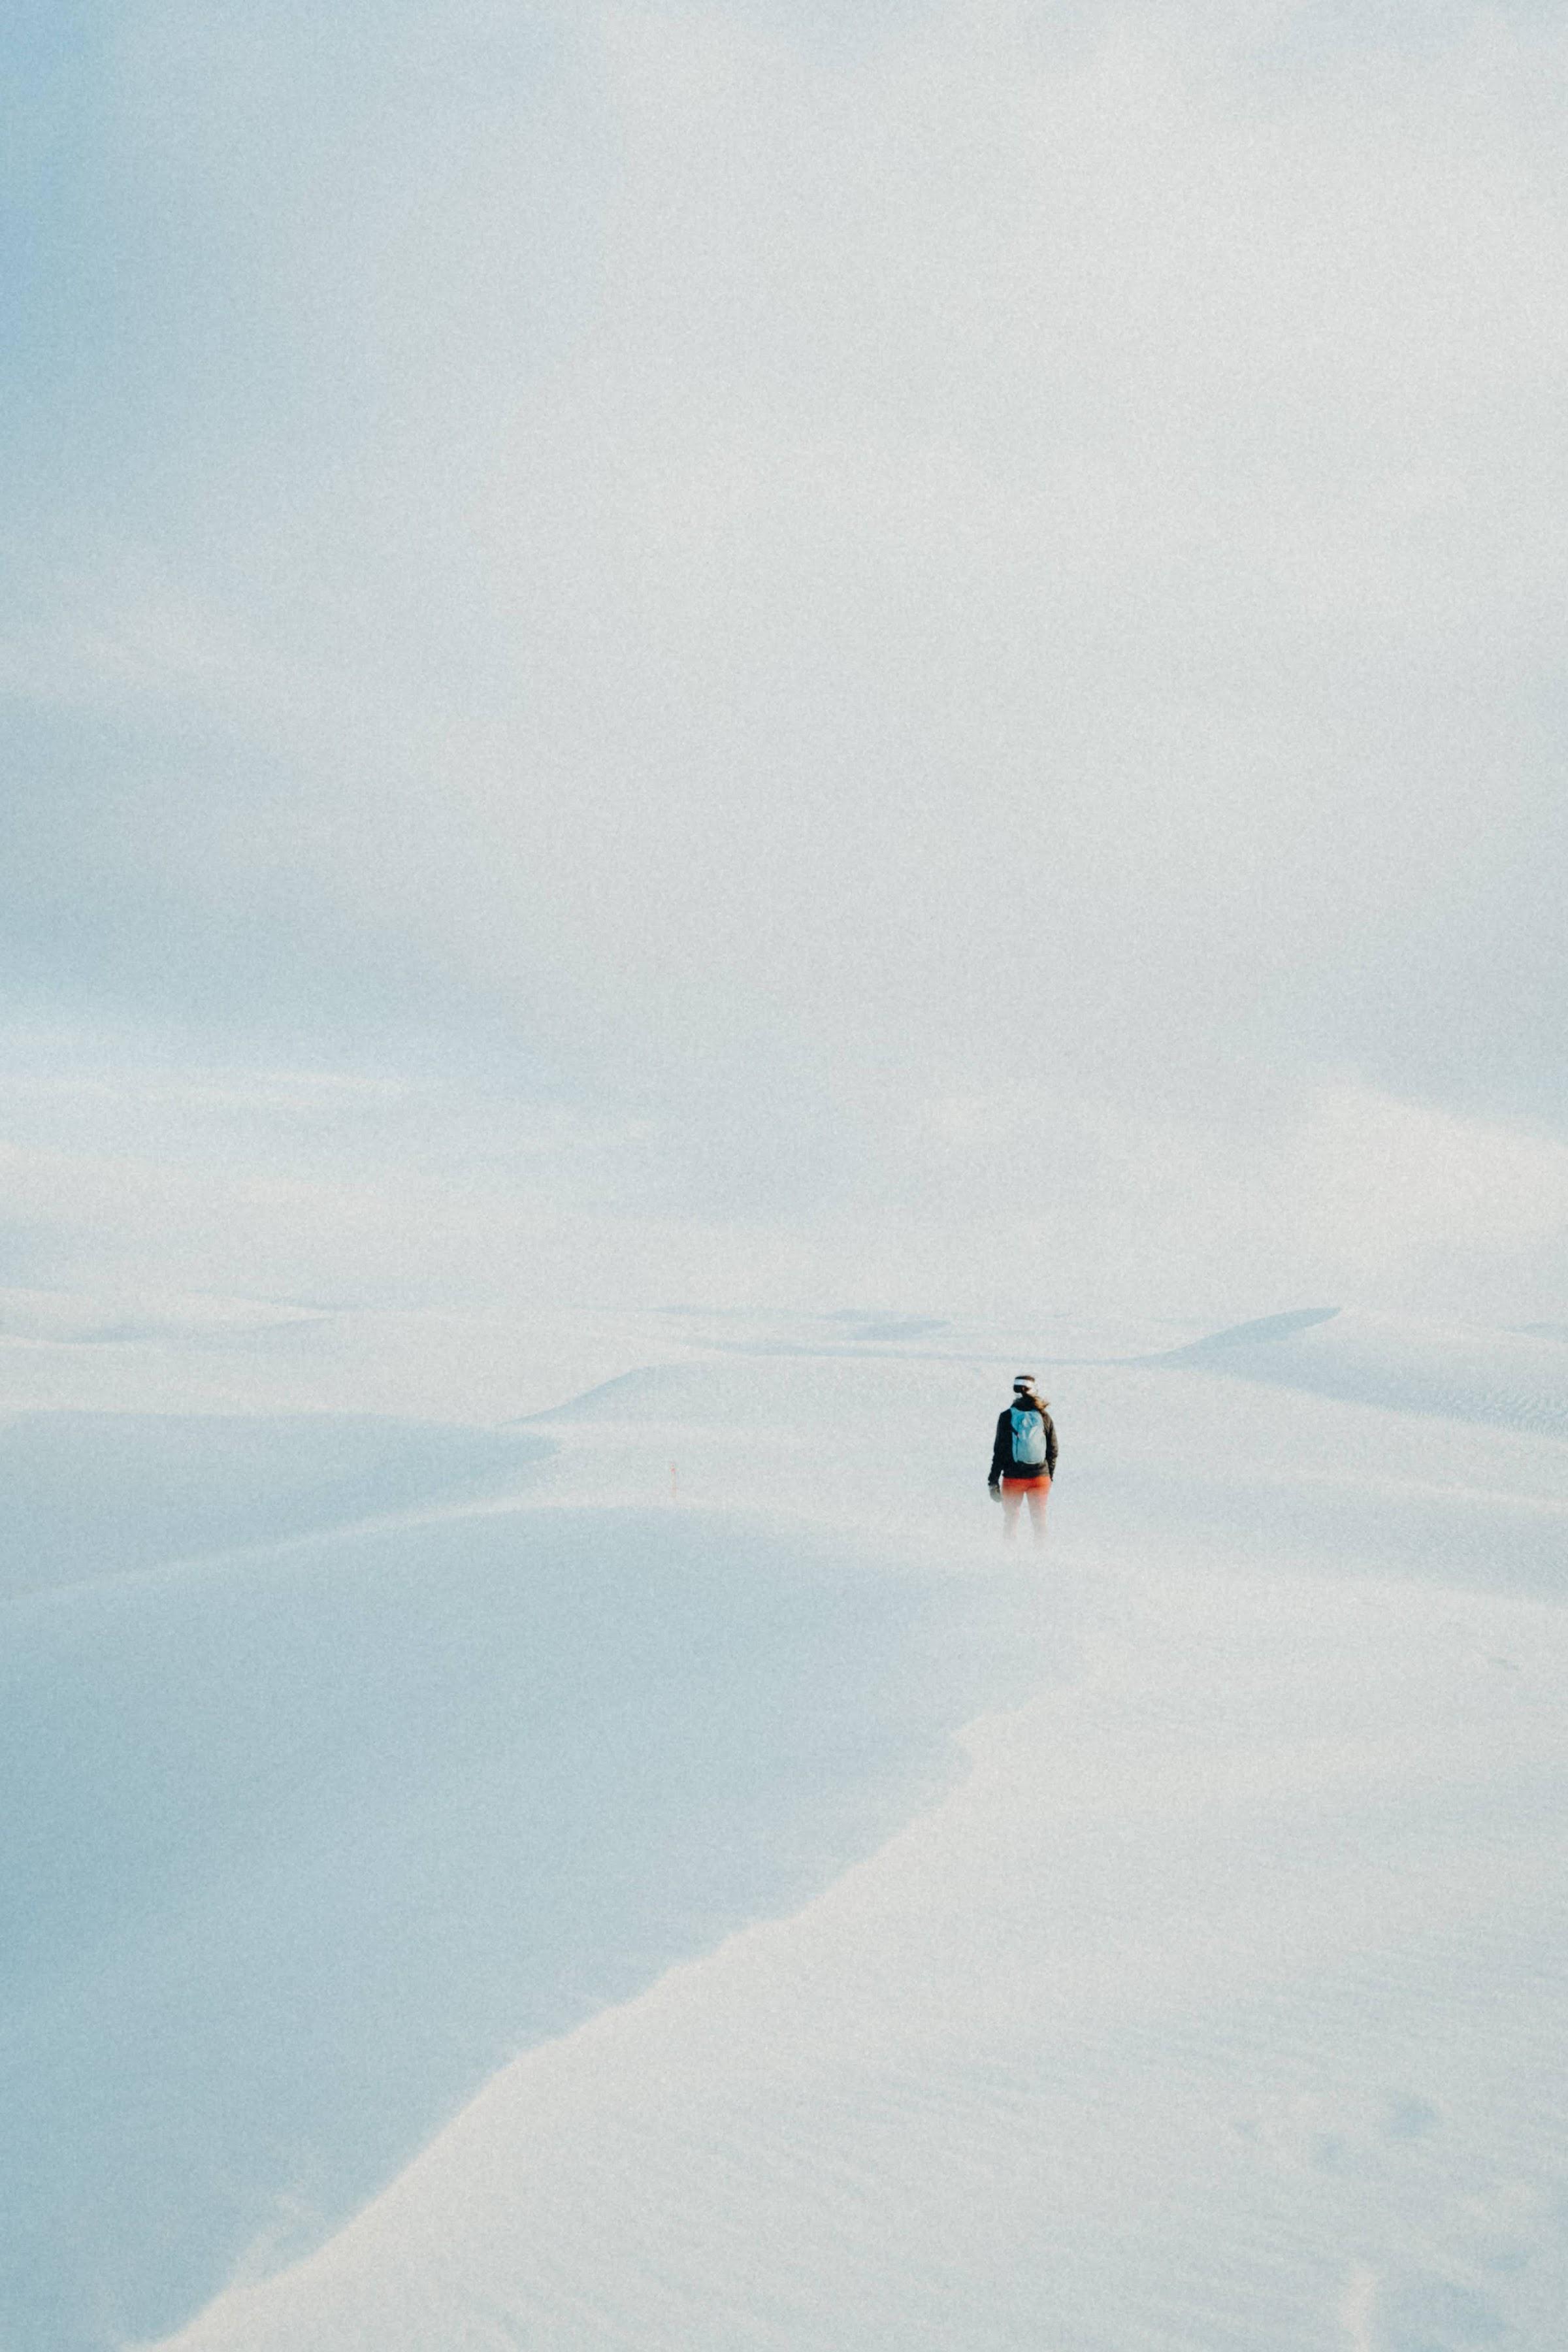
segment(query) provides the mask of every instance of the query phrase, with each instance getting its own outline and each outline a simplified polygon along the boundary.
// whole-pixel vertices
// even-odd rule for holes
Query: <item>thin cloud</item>
[[[850,12],[845,33],[777,7],[399,8],[380,40],[277,6],[238,16],[148,0],[90,61],[129,288],[148,294],[132,348],[143,390],[185,370],[168,416],[106,377],[52,496],[70,575],[51,590],[32,563],[3,675],[31,775],[4,815],[17,896],[13,971],[52,1002],[208,1020],[219,1037],[310,1026],[369,1040],[446,1034],[640,1127],[637,1182],[671,1213],[837,1216],[866,1197],[903,1213],[987,1186],[1014,1094],[1050,1106],[1033,1147],[1085,1252],[1118,1247],[1083,1191],[1104,1183],[1089,1136],[1200,1130],[1194,1178],[1229,1232],[1247,1223],[1228,1180],[1336,1084],[1504,1132],[1560,1118],[1563,494],[1556,388],[1568,332],[1562,25],[1530,10],[1035,9],[977,4]],[[903,1106],[973,1098],[994,1108],[967,1139],[905,1118]]]

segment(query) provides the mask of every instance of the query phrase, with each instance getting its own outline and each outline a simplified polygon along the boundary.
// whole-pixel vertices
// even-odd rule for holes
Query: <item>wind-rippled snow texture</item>
[[[5,2040],[17,2142],[5,2337],[86,2350],[171,2328],[182,2352],[451,2352],[504,2345],[972,2352],[1457,2352],[1491,2340],[1554,2352],[1568,2292],[1568,2160],[1562,2137],[1568,1795],[1567,1449],[1551,1422],[1561,1349],[1545,1340],[1390,1326],[1346,1311],[1140,1361],[1052,1362],[1048,1337],[929,1327],[627,1325],[595,1384],[540,1415],[544,1372],[516,1339],[518,1421],[491,1430],[506,1347],[476,1331],[472,1386],[431,1423],[289,1423],[313,1366],[334,1401],[364,1378],[405,1408],[431,1375],[408,1329],[322,1318],[244,1348],[159,1341],[170,1383],[213,1381],[216,1414],[106,1428],[102,1455],[160,1544],[225,1528],[225,1552],[78,1574],[61,1528],[89,1540],[92,1416],[13,1422],[1,1433],[67,1583],[9,1602],[11,1857],[21,1936]],[[1064,1445],[1047,1549],[1005,1553],[983,1486],[994,1415],[1026,1356],[1051,1392]],[[118,1349],[132,1381],[148,1341],[80,1344],[96,1402]]]
[[[504,2342],[572,2348],[769,2346],[829,2352],[897,2345],[1084,2352],[1311,2352],[1359,2343],[1386,2352],[1454,2352],[1494,2339],[1551,2352],[1568,2285],[1568,2168],[1561,2137],[1568,1745],[1560,1707],[1568,1655],[1557,1614],[1533,1604],[1458,1601],[1434,1612],[1422,1591],[1138,1575],[1100,1562],[1082,1677],[976,1730],[971,1777],[795,1919],[756,1928],[510,2069],[393,2189],[311,2262],[265,2288],[227,2297],[180,2340],[181,2352],[455,2352]]]
[[[542,1436],[334,1417],[71,1413],[23,1414],[0,1427],[0,1464],[14,1503],[0,1698],[3,2142],[0,2341],[79,2352],[173,2327],[247,2263],[265,2268],[312,2243],[384,2183],[516,2049],[548,2040],[752,1917],[797,1906],[889,1830],[944,1772],[943,1735],[1019,1682],[1006,1581],[957,1601],[938,1578],[880,1571],[852,1546],[726,1513],[544,1505]]]

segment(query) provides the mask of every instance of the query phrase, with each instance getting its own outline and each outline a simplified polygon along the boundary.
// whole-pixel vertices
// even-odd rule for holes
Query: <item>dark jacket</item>
[[[994,1485],[1005,1477],[1038,1478],[1042,1474],[1039,1465],[1014,1464],[1011,1415],[1014,1408],[1010,1405],[999,1415],[988,1482]],[[1054,1479],[1058,1450],[1057,1434],[1050,1413],[1041,1406],[1032,1408],[1041,1411],[1045,1427],[1046,1457],[1045,1473]]]

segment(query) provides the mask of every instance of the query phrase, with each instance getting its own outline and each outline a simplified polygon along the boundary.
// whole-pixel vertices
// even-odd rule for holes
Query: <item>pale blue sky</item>
[[[1537,1150],[1542,1208],[1505,1278],[1482,1178],[1448,1184],[1395,1288],[1419,1296],[1468,1246],[1474,1303],[1562,1285],[1555,1153],[1564,1133],[1564,356],[1568,342],[1568,135],[1563,21],[1545,8],[1074,5],[557,6],[22,1],[3,35],[5,352],[0,952],[22,1072],[47,1034],[71,1066],[120,1070],[330,1066],[572,1109],[591,1141],[557,1183],[668,1218],[912,1219],[939,1286],[971,1260],[933,1240],[1028,1206],[1075,1280],[1162,1265],[1201,1232],[1192,1280],[1373,1279],[1352,1230],[1398,1233],[1388,1123],[1457,1120],[1480,1160]],[[1342,1150],[1359,1178],[1305,1201],[1280,1171]],[[1171,1167],[1182,1199],[1151,1206],[1151,1176]]]

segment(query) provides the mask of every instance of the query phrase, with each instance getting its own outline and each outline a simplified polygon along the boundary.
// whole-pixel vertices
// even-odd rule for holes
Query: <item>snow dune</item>
[[[1115,1579],[1089,1675],[976,1731],[969,1780],[794,1919],[753,1928],[507,2070],[401,2180],[314,2259],[267,2286],[231,2293],[179,2340],[183,2352],[235,2347],[1247,2347],[1552,2346],[1561,2340],[1568,2181],[1559,2128],[1565,1853],[1561,1625],[1490,1604],[1436,1622],[1411,1590],[1344,1596],[1326,1613],[1321,1591]]]
[[[786,1541],[754,1515],[541,1504],[543,1436],[356,1420],[43,1412],[0,1426],[15,1517],[0,1682],[0,1903],[5,1972],[0,2343],[72,2347],[114,2344],[169,2329],[247,2264],[266,2268],[314,2242],[382,2185],[516,2049],[553,2037],[751,1918],[796,1906],[890,1831],[952,1769],[946,1736],[1034,1669],[1017,1578],[973,1589],[797,1530]]]
[[[548,1448],[542,1440],[371,1418],[326,1415],[152,1415],[126,1412],[50,1412],[24,1414],[0,1423],[0,1485],[6,1496],[7,1534],[0,1569],[0,1594],[89,1580],[239,1546],[265,1544],[521,1480]]]
[[[653,1318],[591,1332],[539,1337],[483,1327],[430,1363],[408,1318],[345,1318],[164,1358],[207,1417],[104,1423],[79,1398],[0,1428],[37,1538],[6,1610],[7,2207],[16,2217],[0,2341],[77,2351],[155,2338],[192,2352],[454,2352],[497,2346],[1106,2352],[1452,2352],[1489,2341],[1554,2352],[1568,2296],[1568,2154],[1562,2129],[1568,1891],[1568,1446],[1554,1422],[1563,1350],[1542,1338],[1430,1332],[1344,1311],[1112,1362],[1050,1337],[864,1316],[806,1326]],[[983,1484],[991,1423],[1019,1361],[1045,1375],[1066,1449],[1047,1549],[1005,1553]],[[354,1360],[399,1422],[298,1412],[311,1367],[332,1402],[353,1393]],[[95,1457],[136,1541],[84,1499]],[[79,1350],[99,1416],[110,1342]]]
[[[0,1411],[92,1410],[184,1414],[330,1412],[482,1425],[544,1408],[655,1356],[671,1360],[687,1351],[681,1319],[588,1313],[490,1314],[338,1307],[315,1302],[273,1307],[252,1301],[125,1292],[72,1294],[16,1289],[0,1293]]]
[[[1233,1327],[1169,1354],[1164,1360],[1373,1405],[1568,1436],[1568,1357],[1551,1326],[1517,1333],[1479,1331],[1362,1312],[1310,1309]]]

